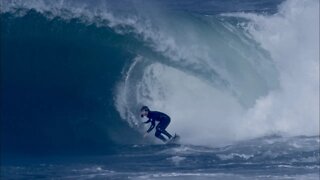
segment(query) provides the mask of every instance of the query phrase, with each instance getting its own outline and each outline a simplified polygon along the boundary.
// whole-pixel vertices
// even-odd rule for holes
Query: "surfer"
[[[167,128],[170,122],[170,117],[164,113],[156,111],[150,111],[150,110],[147,106],[143,106],[140,111],[141,111],[141,117],[143,117],[145,116],[149,118],[145,123],[150,123],[151,121],[151,125],[145,134],[144,137],[155,127],[155,122],[157,121],[159,122],[156,127],[156,129],[155,136],[160,139],[164,142],[166,142],[172,138],[172,135],[168,133],[165,129]],[[162,134],[166,135],[168,138],[167,140]]]

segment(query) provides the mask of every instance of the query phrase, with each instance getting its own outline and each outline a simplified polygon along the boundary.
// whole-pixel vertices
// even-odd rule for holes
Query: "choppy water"
[[[201,146],[183,145],[127,145],[118,147],[115,153],[107,155],[85,156],[57,156],[19,159],[14,158],[2,167],[2,177],[5,179],[17,178],[44,179],[105,179],[318,179],[320,166],[319,145],[319,137],[295,137],[287,138],[276,136],[272,136],[243,142],[219,148],[213,148]]]

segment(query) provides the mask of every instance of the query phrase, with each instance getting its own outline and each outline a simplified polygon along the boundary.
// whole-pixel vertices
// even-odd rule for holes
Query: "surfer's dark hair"
[[[140,111],[148,111],[149,113],[150,109],[146,106],[143,106]]]

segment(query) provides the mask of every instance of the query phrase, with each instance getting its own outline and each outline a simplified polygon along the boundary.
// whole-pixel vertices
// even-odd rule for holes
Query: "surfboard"
[[[178,144],[179,142],[180,136],[176,134],[171,138],[171,139],[166,142],[166,144]]]

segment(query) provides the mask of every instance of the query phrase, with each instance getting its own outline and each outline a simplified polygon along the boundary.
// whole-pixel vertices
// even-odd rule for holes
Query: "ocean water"
[[[201,179],[319,179],[320,159],[319,116],[319,0],[250,0],[206,1],[185,0],[169,1],[125,0],[121,1],[101,0],[86,1],[64,0],[53,1],[45,0],[3,0],[0,5],[1,29],[1,179]],[[139,116],[139,110],[142,105],[148,105],[151,109],[167,113],[172,120],[167,130],[182,136],[178,145],[164,145],[151,134],[145,138],[141,137],[148,127]]]

